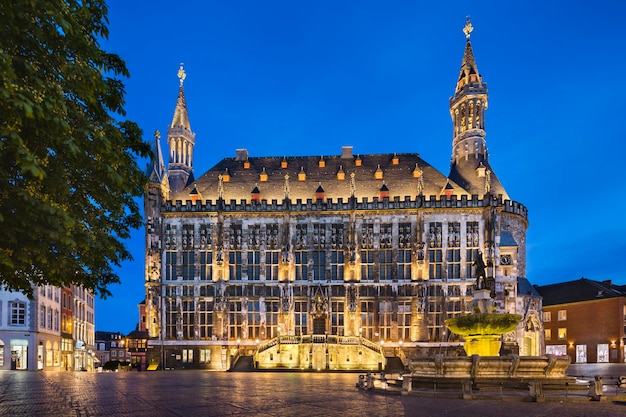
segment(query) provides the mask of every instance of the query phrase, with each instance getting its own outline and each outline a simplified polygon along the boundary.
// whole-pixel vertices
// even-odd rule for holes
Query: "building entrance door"
[[[28,365],[27,361],[28,355],[28,346],[11,346],[11,370],[19,370],[28,369]]]

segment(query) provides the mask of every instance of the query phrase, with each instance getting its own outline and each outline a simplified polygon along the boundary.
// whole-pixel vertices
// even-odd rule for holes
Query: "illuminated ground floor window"
[[[546,354],[551,354],[557,356],[563,356],[567,355],[567,346],[565,345],[547,345],[546,348]]]
[[[587,361],[587,346],[585,345],[576,345],[576,363],[586,363]]]

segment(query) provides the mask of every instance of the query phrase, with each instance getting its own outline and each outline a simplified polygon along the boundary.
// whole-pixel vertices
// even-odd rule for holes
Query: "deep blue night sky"
[[[165,133],[172,118],[178,90],[177,68],[182,61],[188,76],[184,84],[192,131],[196,132],[195,169],[196,178],[224,157],[234,157],[236,148],[247,148],[251,156],[339,155],[343,145],[353,146],[355,154],[416,152],[442,173],[448,174],[452,146],[452,129],[448,105],[457,79],[466,41],[462,29],[468,14],[475,28],[471,38],[478,69],[489,87],[489,107],[485,116],[490,163],[511,197],[528,208],[530,224],[527,237],[527,279],[541,285],[583,277],[626,284],[626,223],[623,218],[626,197],[621,170],[626,149],[626,126],[623,106],[626,32],[626,3],[619,1],[570,1],[557,6],[545,1],[508,2],[474,1],[421,2],[417,1],[329,1],[306,2],[266,0],[213,1],[109,0],[110,37],[102,46],[124,58],[132,76],[125,80],[128,118],[140,124],[146,141],[151,141],[155,130],[163,132],[162,146],[166,149]],[[138,321],[137,305],[144,297],[143,277],[144,231],[139,229],[127,243],[135,258],[118,271],[124,283],[110,287],[114,297],[96,302],[96,330],[131,332]]]

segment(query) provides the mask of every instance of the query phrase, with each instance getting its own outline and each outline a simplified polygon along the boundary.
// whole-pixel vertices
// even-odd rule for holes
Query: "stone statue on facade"
[[[476,259],[473,264],[476,268],[476,273],[475,271],[476,279],[476,289],[481,289],[485,288],[486,280],[487,280],[485,264],[483,258],[482,252],[478,251]]]

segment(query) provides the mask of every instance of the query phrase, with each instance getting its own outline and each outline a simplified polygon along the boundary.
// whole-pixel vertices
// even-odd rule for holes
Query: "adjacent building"
[[[595,281],[585,278],[577,280],[536,287],[537,292],[543,297],[543,313],[546,353],[562,356],[569,355],[572,363],[601,363],[606,362],[623,363],[626,357],[626,287],[613,285],[611,281]]]
[[[76,285],[72,285],[73,303],[73,318],[72,327],[74,342],[74,370],[78,370],[93,371],[95,365],[94,361],[95,353],[95,325],[94,302],[94,296],[92,292]]]
[[[29,299],[24,293],[0,290],[0,369],[13,370],[39,370],[54,371],[93,370],[94,314],[93,294],[79,287],[64,288],[46,285],[33,288],[33,298]]]
[[[463,340],[447,331],[445,319],[470,313],[470,301],[476,284],[490,288],[499,312],[520,314],[524,317],[517,329],[505,336],[505,350],[523,355],[543,354],[543,328],[540,317],[541,299],[526,279],[527,208],[511,198],[490,164],[485,131],[489,91],[477,67],[470,41],[471,25],[468,21],[464,54],[449,108],[453,128],[450,171],[445,175],[415,153],[394,152],[392,140],[388,154],[360,154],[350,146],[336,147],[337,154],[300,156],[255,156],[240,148],[197,177],[193,171],[196,134],[192,131],[183,88],[185,71],[179,68],[180,85],[173,119],[167,131],[167,152],[164,159],[158,131],[153,145],[157,159],[150,169],[145,198],[146,231],[145,298],[141,319],[149,336],[147,351],[149,365],[170,368],[228,369],[244,356],[256,367],[351,369],[384,366],[384,357],[457,351]]]
[[[96,362],[98,367],[104,367],[107,362],[116,361],[123,364],[123,365],[130,364],[131,358],[130,354],[127,350],[126,344],[126,337],[119,332],[97,331],[95,333],[95,356],[97,360]]]

